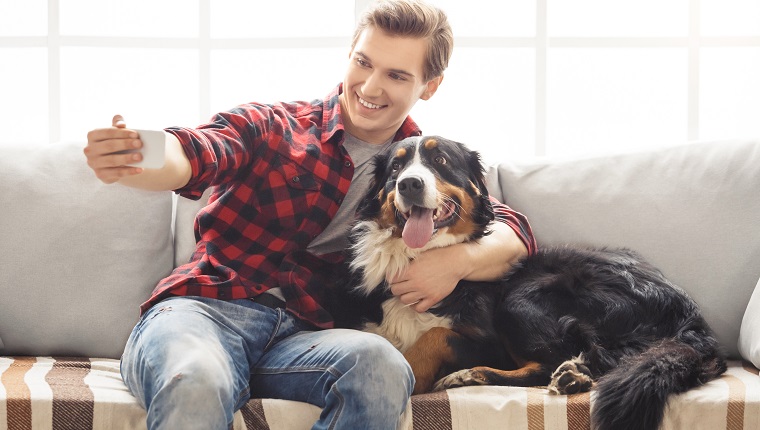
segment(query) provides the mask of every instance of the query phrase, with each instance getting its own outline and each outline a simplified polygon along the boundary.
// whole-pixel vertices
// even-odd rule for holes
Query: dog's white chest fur
[[[449,318],[444,317],[440,317],[428,312],[417,312],[409,306],[402,303],[399,299],[394,297],[386,301],[382,304],[383,312],[383,319],[380,325],[369,323],[364,326],[363,331],[377,334],[385,338],[403,353],[411,346],[415,343],[420,336],[432,328],[437,327],[451,328],[451,322]]]
[[[358,256],[352,263],[352,268],[362,267],[364,276],[361,284],[355,288],[368,294],[374,289],[384,284],[385,279],[392,277],[402,272],[419,253],[430,248],[445,246],[462,241],[462,238],[451,235],[438,235],[423,248],[415,250],[408,248],[401,239],[392,237],[390,229],[381,229],[375,221],[364,221],[358,224],[364,233],[354,246]],[[383,317],[381,324],[367,323],[362,330],[380,335],[388,340],[403,353],[423,334],[432,328],[437,327],[451,328],[452,324],[448,317],[440,317],[428,312],[419,313],[409,306],[404,304],[398,298],[394,297],[382,303]]]

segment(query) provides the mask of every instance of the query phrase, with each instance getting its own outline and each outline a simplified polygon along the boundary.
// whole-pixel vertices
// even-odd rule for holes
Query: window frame
[[[729,47],[760,47],[760,35],[728,37],[705,36],[700,33],[700,0],[689,0],[688,35],[681,37],[564,37],[550,36],[548,20],[550,0],[536,0],[535,23],[536,34],[532,37],[456,37],[456,47],[530,48],[535,51],[535,105],[534,109],[535,127],[533,154],[537,156],[547,155],[547,99],[548,63],[552,48],[596,48],[600,47],[622,49],[641,47],[674,47],[688,50],[688,74],[687,126],[686,135],[690,141],[700,140],[700,56],[702,48]],[[313,47],[318,48],[346,47],[347,37],[248,38],[214,39],[210,33],[211,0],[199,0],[198,36],[174,38],[77,36],[60,35],[60,0],[48,0],[48,36],[0,36],[0,47],[46,48],[48,64],[48,142],[61,141],[61,49],[67,47],[111,47],[148,48],[155,47],[198,50],[199,89],[199,123],[211,116],[211,54],[214,50],[264,47],[271,48]],[[354,0],[354,14],[357,21],[361,13],[374,0]]]

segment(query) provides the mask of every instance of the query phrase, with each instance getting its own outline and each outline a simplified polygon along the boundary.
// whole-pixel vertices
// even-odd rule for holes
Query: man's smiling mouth
[[[359,103],[365,107],[371,109],[378,109],[384,107],[384,106],[371,103],[365,100],[360,97],[358,97]]]

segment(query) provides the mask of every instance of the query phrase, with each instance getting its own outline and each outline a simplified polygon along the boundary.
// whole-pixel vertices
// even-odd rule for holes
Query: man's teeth
[[[359,98],[360,103],[364,106],[371,109],[377,109],[383,106],[373,104],[368,102],[363,99]]]

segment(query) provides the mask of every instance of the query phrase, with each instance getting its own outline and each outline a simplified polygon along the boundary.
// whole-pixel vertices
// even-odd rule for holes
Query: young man
[[[247,104],[215,116],[210,123],[196,129],[168,128],[165,167],[154,170],[124,166],[141,156],[112,153],[142,146],[135,133],[127,128],[121,116],[114,116],[113,127],[90,131],[85,154],[99,180],[152,190],[174,190],[183,196],[197,199],[208,187],[215,187],[209,203],[196,218],[197,248],[191,260],[160,282],[141,310],[142,315],[129,340],[122,359],[122,375],[128,387],[147,410],[149,429],[225,429],[231,426],[234,412],[253,396],[307,401],[324,409],[314,428],[395,428],[413,390],[413,376],[402,355],[381,337],[357,331],[332,329],[331,316],[321,307],[322,275],[337,260],[359,200],[369,184],[371,157],[392,141],[421,133],[408,114],[418,99],[429,100],[440,85],[454,42],[444,13],[414,0],[381,2],[365,15],[356,31],[344,80],[324,101],[270,104]],[[503,274],[512,263],[535,247],[527,221],[504,206],[496,206],[501,222],[494,223],[494,233],[475,244],[464,244],[424,253],[406,272],[390,280],[393,293],[422,312],[448,295],[460,279],[493,279]]]

